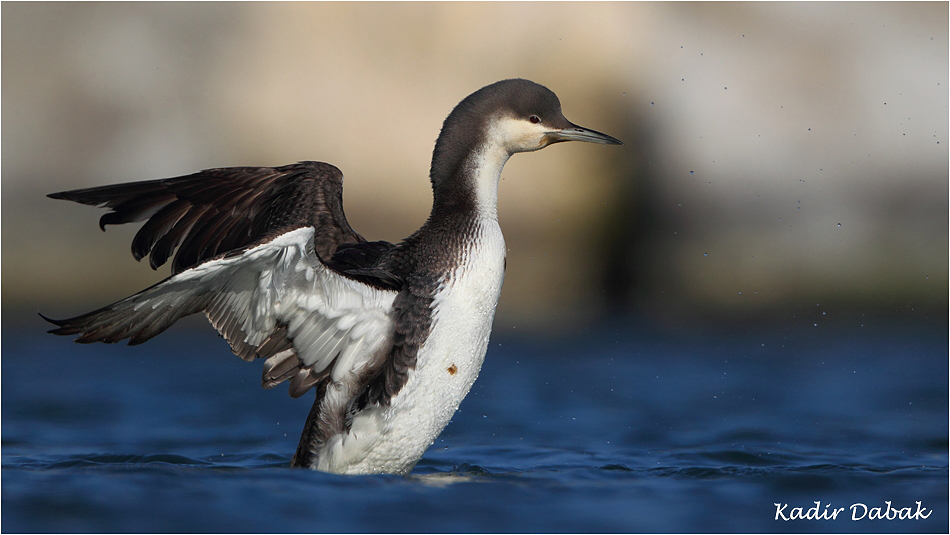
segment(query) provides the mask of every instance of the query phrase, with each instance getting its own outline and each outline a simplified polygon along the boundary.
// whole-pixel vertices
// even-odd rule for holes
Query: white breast
[[[505,245],[501,230],[494,218],[485,218],[479,228],[480,234],[464,252],[463,257],[437,294],[433,303],[434,321],[428,337],[420,349],[414,370],[410,372],[407,383],[393,399],[389,407],[364,410],[354,418],[349,434],[336,436],[327,444],[320,456],[319,469],[348,473],[404,473],[410,470],[447,424],[476,379],[485,357],[494,314],[504,278]]]

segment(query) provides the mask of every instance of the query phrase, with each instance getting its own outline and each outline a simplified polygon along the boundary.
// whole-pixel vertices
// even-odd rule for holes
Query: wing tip
[[[51,334],[56,334],[63,335],[69,333],[62,332],[64,329],[64,325],[67,320],[57,320],[49,317],[39,312],[36,313],[44,320],[49,323],[57,326],[57,328],[46,331]]]
[[[59,320],[48,317],[38,312],[38,315],[46,321],[58,327],[48,330],[47,333],[62,336],[66,336],[77,335],[73,342],[81,344],[88,344],[99,342],[114,344],[128,337],[104,334],[101,328],[96,328],[85,325],[78,321],[82,316],[75,318],[63,319]],[[129,345],[137,345],[147,341],[133,336],[129,339]]]
[[[93,341],[87,338],[87,333],[82,333],[80,329],[75,326],[69,326],[70,319],[63,319],[59,320],[48,317],[38,312],[39,316],[46,321],[56,326],[56,328],[45,331],[49,334],[52,334],[60,336],[81,335],[73,341],[79,343],[89,343]]]

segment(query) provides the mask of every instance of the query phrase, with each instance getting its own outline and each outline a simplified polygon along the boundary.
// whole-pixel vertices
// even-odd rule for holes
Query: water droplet
[[[691,170],[689,173],[690,175],[694,175],[694,171]]]
[[[708,253],[703,253],[703,256],[706,257],[708,256]]]
[[[841,223],[837,223],[837,227],[839,227],[839,229],[842,225]]]

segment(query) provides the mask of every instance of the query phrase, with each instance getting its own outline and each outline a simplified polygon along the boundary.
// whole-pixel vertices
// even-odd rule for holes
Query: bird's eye
[[[541,122],[541,119],[536,115],[531,115],[528,120],[532,123],[535,124],[537,124]]]

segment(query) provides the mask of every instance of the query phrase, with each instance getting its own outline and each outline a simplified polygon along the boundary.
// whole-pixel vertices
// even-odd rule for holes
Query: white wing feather
[[[306,227],[288,232],[267,243],[249,250],[238,256],[209,261],[184,271],[152,289],[146,298],[135,304],[136,308],[149,305],[156,307],[174,306],[180,300],[200,294],[211,294],[205,311],[212,324],[228,341],[236,354],[247,360],[257,357],[257,349],[282,325],[286,325],[286,334],[302,367],[310,369],[312,374],[330,371],[333,381],[339,381],[348,373],[357,371],[374,357],[383,343],[391,339],[393,329],[391,315],[395,291],[379,289],[348,278],[328,268],[307,248],[314,231]],[[278,355],[286,359],[286,351]],[[326,369],[335,361],[332,370]]]
[[[204,311],[213,325],[228,341],[234,353],[246,360],[267,356],[262,384],[268,388],[290,378],[292,396],[299,396],[328,375],[336,382],[365,366],[376,358],[385,358],[380,346],[392,339],[394,291],[381,289],[348,278],[329,268],[317,257],[312,248],[313,227],[303,227],[283,234],[270,241],[236,255],[210,260],[181,272],[137,294],[92,312],[66,320],[50,320],[61,327],[51,332],[79,335],[78,342],[102,341],[112,343],[128,338],[131,344],[141,343],[166,329],[183,316]]]

